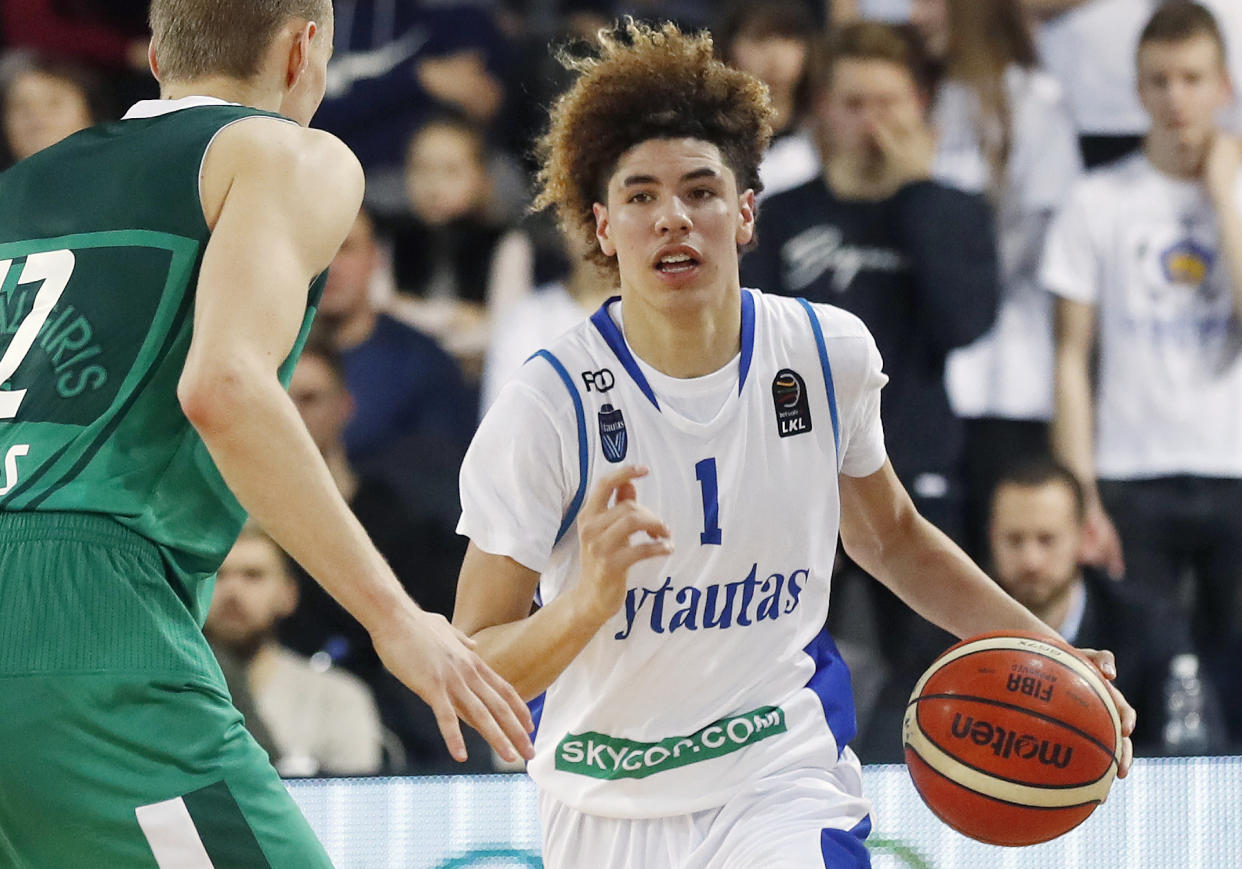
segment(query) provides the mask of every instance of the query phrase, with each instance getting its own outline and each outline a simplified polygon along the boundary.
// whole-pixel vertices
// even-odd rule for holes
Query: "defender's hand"
[[[528,708],[513,688],[490,668],[475,652],[475,643],[455,628],[442,616],[413,608],[398,615],[381,630],[371,633],[374,646],[384,664],[403,684],[429,704],[434,713],[444,741],[454,759],[462,762],[468,757],[458,718],[464,720],[478,731],[506,762],[516,762],[520,756],[529,760],[535,754],[529,734],[534,728]]]

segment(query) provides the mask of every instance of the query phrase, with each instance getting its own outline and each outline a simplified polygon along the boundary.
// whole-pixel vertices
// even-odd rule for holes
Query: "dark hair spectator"
[[[9,54],[0,63],[0,116],[3,126],[3,137],[0,143],[0,168],[25,158],[106,117],[109,113],[98,76],[88,69],[70,61],[22,52]]]
[[[757,77],[767,85],[774,112],[772,141],[759,169],[766,196],[794,187],[816,176],[820,168],[820,156],[808,124],[814,83],[822,56],[823,33],[805,0],[775,0],[760,4],[736,0],[726,6],[715,34],[719,52],[726,62]]]

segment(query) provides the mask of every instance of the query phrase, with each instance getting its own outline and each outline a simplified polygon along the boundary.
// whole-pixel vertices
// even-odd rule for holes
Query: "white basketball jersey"
[[[626,601],[536,704],[539,728],[530,773],[542,789],[581,812],[617,817],[655,817],[687,813],[723,804],[753,777],[796,765],[832,766],[856,729],[848,672],[824,626],[839,523],[838,472],[860,477],[878,471],[885,458],[879,418],[879,391],[885,380],[874,341],[858,319],[838,309],[742,290],[742,345],[736,384],[713,419],[698,423],[675,412],[650,386],[610,311],[616,299],[528,362],[485,417],[461,469],[463,514],[458,530],[486,552],[507,555],[541,573],[539,594],[546,603],[579,580],[579,547],[574,521],[582,500],[600,478],[624,464],[646,464],[651,474],[636,481],[638,499],[671,526],[674,553],[630,568]]]

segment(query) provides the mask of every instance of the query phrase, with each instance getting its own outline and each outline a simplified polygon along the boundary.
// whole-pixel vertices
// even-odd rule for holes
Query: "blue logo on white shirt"
[[[601,408],[598,414],[599,427],[602,449],[605,457],[609,462],[618,463],[624,460],[627,453],[628,439],[624,419],[620,408],[615,408],[610,404],[605,403]]]

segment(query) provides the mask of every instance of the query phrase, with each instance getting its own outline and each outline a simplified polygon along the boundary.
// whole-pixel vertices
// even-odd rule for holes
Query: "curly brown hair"
[[[763,190],[757,169],[771,137],[773,112],[765,85],[753,76],[725,65],[715,57],[710,33],[684,34],[672,22],[653,27],[627,18],[621,26],[598,33],[599,55],[583,58],[561,53],[560,62],[580,74],[572,87],[558,98],[551,111],[549,128],[537,145],[541,163],[534,209],[554,208],[565,234],[587,241],[590,259],[616,275],[616,260],[601,253],[596,242],[593,204],[606,201],[606,183],[621,156],[633,146],[652,139],[694,138],[714,144],[737,179],[738,190]]]

